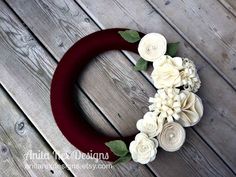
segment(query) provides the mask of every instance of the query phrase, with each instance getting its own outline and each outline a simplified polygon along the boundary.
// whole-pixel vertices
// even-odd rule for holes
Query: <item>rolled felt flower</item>
[[[139,133],[135,136],[135,140],[134,140],[130,143],[129,150],[131,154],[132,158],[135,162],[138,162],[142,164],[146,164],[154,160],[156,156],[158,144],[158,141],[154,138],[150,138],[144,133]]]
[[[158,136],[158,138],[159,146],[165,150],[166,151],[173,152],[179,150],[184,143],[186,136],[185,130],[184,129],[179,123],[175,122],[172,122],[164,124],[162,131]]]
[[[165,54],[167,49],[167,42],[164,36],[158,33],[148,33],[150,34],[146,34],[141,40],[138,46],[138,51],[140,56],[145,60],[150,61],[152,62],[156,60]]]
[[[154,113],[155,112],[147,112],[143,117],[143,119],[138,120],[136,125],[138,130],[143,133],[147,134],[151,138],[156,136],[161,132],[162,128],[162,124],[158,124],[157,117]]]

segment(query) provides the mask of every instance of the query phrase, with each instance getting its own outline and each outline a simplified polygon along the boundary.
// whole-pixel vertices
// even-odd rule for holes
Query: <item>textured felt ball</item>
[[[129,43],[122,38],[117,31],[122,31],[127,29],[120,29],[116,28],[114,29],[109,29],[96,32],[89,35],[81,39],[77,42],[68,50],[59,63],[53,76],[51,87],[51,106],[54,117],[59,128],[66,138],[76,147],[80,150],[85,153],[108,153],[110,157],[106,160],[113,161],[117,159],[117,158],[109,149],[104,143],[110,141],[117,139],[123,140],[129,145],[130,141],[133,140],[134,136],[126,137],[110,137],[98,132],[84,119],[80,109],[75,105],[73,95],[74,97],[74,86],[79,76],[87,64],[95,57],[104,52],[111,50],[126,50],[131,51],[137,53],[138,42],[136,43]],[[141,37],[144,35],[140,33]]]

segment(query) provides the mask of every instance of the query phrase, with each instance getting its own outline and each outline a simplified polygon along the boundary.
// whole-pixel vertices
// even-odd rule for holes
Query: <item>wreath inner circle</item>
[[[108,158],[103,160],[115,161],[117,158],[105,144],[107,142],[118,139],[114,137],[110,137],[100,133],[91,126],[83,117],[83,115],[74,102],[74,98],[73,91],[74,86],[78,77],[86,66],[92,59],[98,55],[107,51],[114,50],[125,50],[133,52],[138,54],[138,43],[130,43],[126,41],[121,38],[118,32],[126,29],[117,28],[100,31],[93,33],[81,39],[77,42],[68,50],[59,63],[54,73],[51,85],[51,93],[50,95],[52,112],[54,116],[56,122],[60,130],[70,143],[83,152],[91,154],[98,153],[108,153]],[[127,137],[119,137],[119,139],[129,144],[134,138],[134,136]],[[139,33],[141,37],[144,34]]]

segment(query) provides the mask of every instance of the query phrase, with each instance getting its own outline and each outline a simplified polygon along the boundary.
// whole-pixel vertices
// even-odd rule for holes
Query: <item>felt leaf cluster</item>
[[[167,46],[167,50],[166,55],[168,55],[172,57],[175,57],[176,55],[179,44],[179,42],[175,42],[177,43],[168,43]]]
[[[110,148],[110,149],[115,155],[119,157],[113,164],[114,165],[120,163],[127,162],[131,160],[131,156],[127,147],[125,143],[121,140],[113,140],[115,141],[110,141],[105,143],[106,146]]]
[[[131,30],[124,30],[126,31],[121,31],[117,32],[122,36],[123,39],[130,43],[134,43],[139,41],[141,39],[139,33],[137,31]]]
[[[137,71],[146,71],[148,66],[148,62],[142,58],[140,58],[137,62],[135,66],[134,65],[134,70]]]

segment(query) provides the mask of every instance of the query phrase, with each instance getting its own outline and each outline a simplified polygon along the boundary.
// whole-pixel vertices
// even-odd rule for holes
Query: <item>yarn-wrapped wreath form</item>
[[[180,42],[168,43],[165,37],[159,33],[149,33],[145,35],[139,32],[133,30],[116,28],[114,29],[103,30],[89,35],[83,38],[73,45],[63,57],[57,67],[52,80],[51,91],[51,105],[53,114],[60,129],[67,139],[80,150],[90,156],[90,158],[98,158],[104,160],[115,161],[114,164],[124,162],[131,160],[142,164],[146,164],[153,161],[156,157],[157,153],[157,148],[160,147],[166,151],[170,152],[174,152],[180,149],[183,145],[186,138],[185,127],[193,126],[199,122],[203,115],[203,105],[199,96],[194,94],[200,89],[201,83],[196,67],[193,61],[187,58],[176,57],[177,49]],[[153,81],[153,85],[158,89],[154,97],[149,98],[150,105],[148,107],[149,111],[144,114],[142,119],[137,120],[136,126],[139,132],[136,136],[114,138],[107,136],[98,132],[85,120],[81,111],[74,102],[74,86],[79,76],[90,60],[100,54],[110,50],[126,50],[140,54],[140,58],[134,67],[135,71],[147,71],[148,63],[152,63],[153,67],[153,71],[150,75]]]
[[[138,45],[137,43],[130,43],[122,39],[118,32],[126,29],[114,28],[116,29],[109,29],[96,32],[89,35],[81,39],[77,42],[68,50],[59,63],[54,74],[51,85],[51,106],[54,117],[57,124],[59,128],[68,141],[80,150],[85,153],[108,153],[110,157],[106,160],[113,161],[118,158],[114,154],[105,144],[107,142],[117,139],[117,138],[107,136],[97,131],[84,119],[83,115],[74,102],[74,96],[73,92],[74,86],[79,76],[83,70],[92,59],[102,53],[107,51],[114,50],[125,50],[133,52],[138,53],[137,49]],[[120,137],[118,138],[128,144],[134,139],[134,135],[129,137]],[[139,33],[141,37],[144,34]]]

